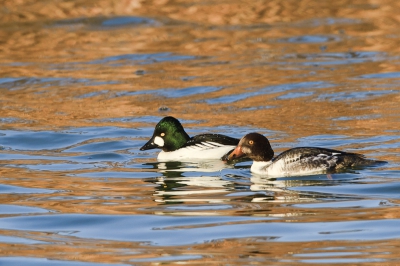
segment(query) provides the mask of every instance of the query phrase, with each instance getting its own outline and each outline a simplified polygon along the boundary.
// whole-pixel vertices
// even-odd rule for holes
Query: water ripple
[[[220,104],[225,103],[223,104],[231,103],[246,99],[251,97],[269,94],[279,93],[293,90],[310,89],[315,89],[328,88],[334,86],[333,84],[325,82],[319,81],[311,82],[301,82],[297,83],[287,84],[268,86],[263,88],[257,89],[248,89],[252,91],[246,93],[217,97],[219,98],[206,99],[205,101],[209,104]]]

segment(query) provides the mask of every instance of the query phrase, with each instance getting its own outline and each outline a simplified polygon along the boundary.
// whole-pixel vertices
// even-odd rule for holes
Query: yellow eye
[[[160,136],[163,137],[165,136],[165,133],[161,133]]]
[[[249,144],[252,145],[254,144],[254,141],[253,140],[249,140]]]

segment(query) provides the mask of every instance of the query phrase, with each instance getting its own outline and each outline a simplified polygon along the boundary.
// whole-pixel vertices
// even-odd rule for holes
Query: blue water
[[[0,24],[5,30],[0,59],[0,265],[143,265],[164,264],[269,265],[326,264],[363,265],[400,264],[398,256],[400,190],[399,81],[398,28],[394,3],[372,5],[363,0],[358,5],[300,1],[289,5],[284,2],[258,3],[228,3],[210,1],[206,3],[174,2],[149,4],[105,1],[95,6],[72,1],[74,8],[55,3],[37,3],[35,7],[10,4],[0,11]],[[254,130],[268,137],[276,154],[293,147],[312,146],[331,148],[360,153],[369,158],[385,160],[386,164],[334,174],[284,178],[269,178],[250,174],[251,161],[228,164],[222,161],[157,162],[158,150],[139,151],[140,147],[152,136],[155,124],[167,114],[177,117],[191,136],[203,133],[219,133],[238,138]]]
[[[3,170],[23,168],[24,177],[2,175],[4,181],[25,180],[25,185],[12,186],[4,184],[0,186],[2,197],[19,197],[19,203],[0,205],[0,227],[3,232],[11,232],[13,235],[1,236],[0,241],[6,245],[16,243],[26,246],[35,245],[61,245],[66,242],[97,241],[111,243],[140,243],[145,246],[174,247],[198,245],[228,239],[249,239],[278,242],[361,241],[394,240],[400,238],[399,219],[385,219],[386,209],[398,208],[400,184],[397,180],[400,172],[393,161],[382,167],[361,170],[353,173],[334,174],[332,180],[323,175],[298,178],[286,178],[270,179],[251,175],[248,169],[252,162],[242,162],[235,166],[216,161],[197,163],[155,163],[156,151],[142,152],[138,149],[152,133],[152,127],[136,129],[112,127],[93,127],[89,128],[76,128],[60,131],[31,131],[1,130],[3,151],[1,158]],[[298,139],[298,144],[331,147],[351,145],[355,140],[344,135],[321,135]],[[179,261],[204,259],[197,251],[169,257],[153,257],[133,259],[134,262]],[[387,143],[398,143],[399,137],[359,138],[357,142],[375,146],[383,153],[392,147]],[[386,261],[382,259],[367,259],[364,253],[356,254],[342,250],[341,253],[328,252],[330,257],[326,262],[336,261],[334,256],[353,255],[357,258],[339,260],[348,263],[355,262]],[[1,264],[16,262],[31,265],[51,262],[17,256],[0,258]],[[318,263],[323,262],[324,253],[297,255],[306,257],[308,262]],[[46,208],[24,206],[24,202],[31,204],[37,202],[47,202]],[[100,184],[107,193],[89,188],[92,183]],[[211,129],[193,128],[188,130],[192,134]],[[131,186],[144,187],[142,195],[138,189],[129,192]],[[53,265],[75,265],[62,260]],[[47,236],[38,238],[36,232],[46,232]],[[223,133],[234,132],[235,128],[225,128]],[[115,213],[101,213],[112,207]],[[67,209],[61,208],[59,204],[71,206]],[[374,219],[370,217],[369,212],[374,212]],[[60,184],[51,184],[57,179]]]

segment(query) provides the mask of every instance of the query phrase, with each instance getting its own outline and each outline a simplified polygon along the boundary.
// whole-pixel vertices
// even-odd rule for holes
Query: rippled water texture
[[[2,1],[0,19],[0,265],[147,265],[151,264],[242,265],[346,264],[351,265],[399,265],[400,235],[400,38],[399,1],[391,0],[324,1],[306,0],[272,1],[180,1],[102,0],[44,1]],[[272,179],[251,175],[249,161],[230,166],[220,161],[157,163],[158,150],[140,151],[140,147],[149,139],[157,122],[166,115],[178,117],[190,135],[209,132],[226,134],[238,138],[255,130],[268,136],[276,153],[297,146],[319,146],[361,153],[370,158],[388,161],[386,165],[339,174]]]

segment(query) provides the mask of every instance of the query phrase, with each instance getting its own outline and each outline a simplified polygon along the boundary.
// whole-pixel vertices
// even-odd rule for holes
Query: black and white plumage
[[[179,160],[192,159],[220,159],[228,154],[233,150],[239,141],[240,140],[226,136],[218,134],[200,134],[202,135],[197,135],[191,138],[180,148],[173,151],[169,151],[167,152],[161,151],[158,156],[158,160],[163,161]]]
[[[256,133],[250,133],[243,137],[236,148],[228,157],[228,159],[235,159],[245,155],[252,159],[253,163],[250,170],[254,173],[273,177],[286,176],[297,176],[339,172],[344,169],[359,167],[370,166],[385,162],[367,159],[363,155],[330,149],[314,147],[300,147],[291,149],[284,152],[273,158],[274,153],[267,138],[260,134]]]
[[[200,134],[190,138],[179,121],[173,117],[169,116],[163,118],[156,126],[153,135],[147,143],[140,148],[140,150],[147,150],[156,148],[160,148],[162,150],[158,155],[157,159],[160,161],[184,161],[202,159],[200,160],[211,159],[220,159],[227,156],[228,153],[234,149],[239,142],[239,139],[219,134]]]

